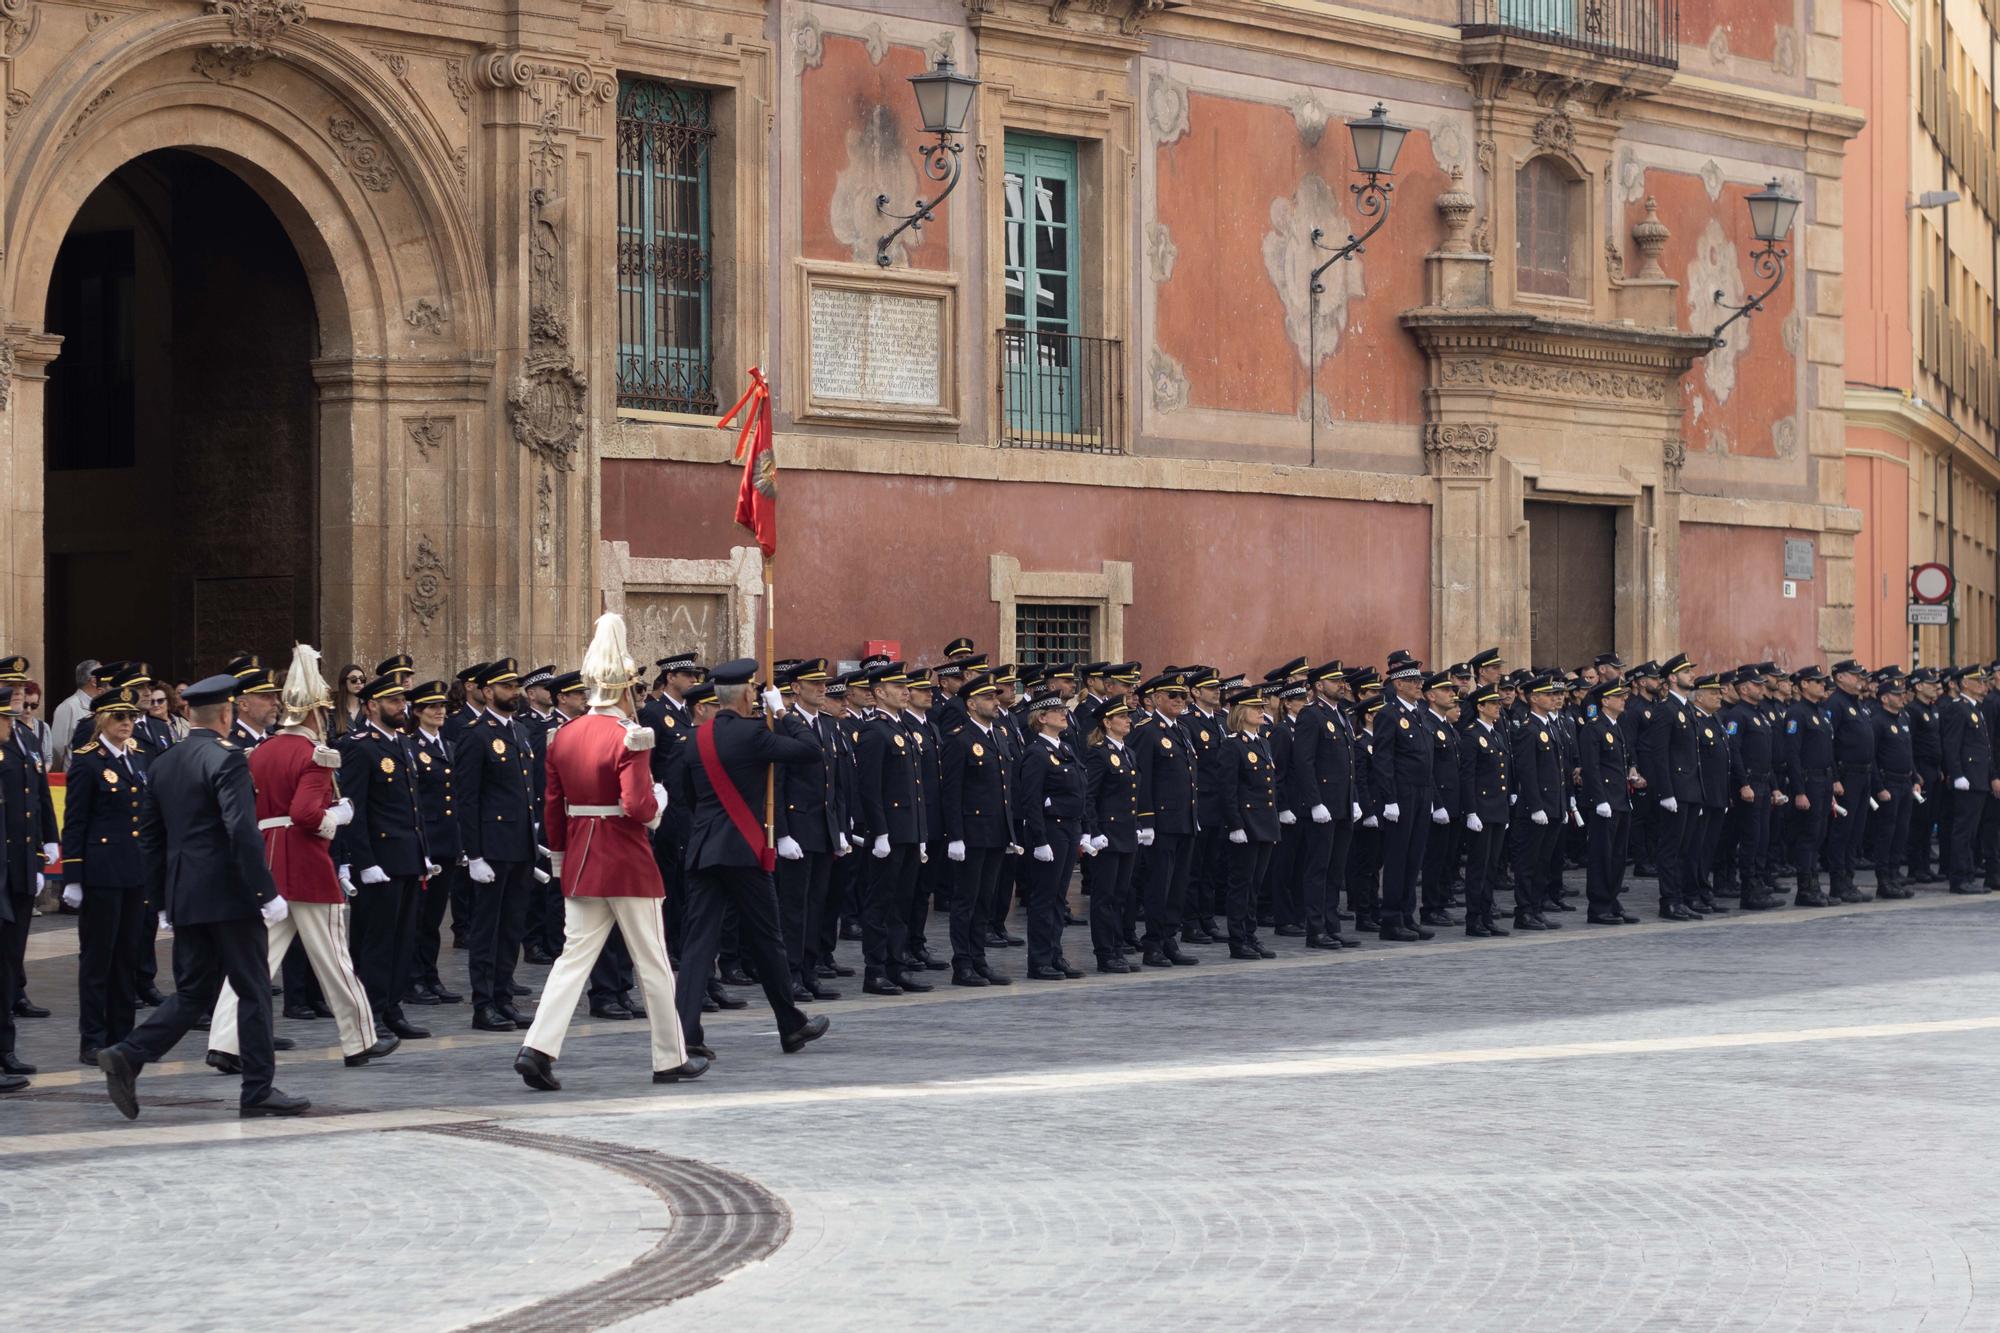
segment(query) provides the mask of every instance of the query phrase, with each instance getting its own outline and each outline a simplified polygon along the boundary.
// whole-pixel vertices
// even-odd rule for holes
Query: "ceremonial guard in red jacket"
[[[550,1092],[561,1088],[553,1072],[573,1011],[614,924],[622,933],[638,975],[651,1028],[653,1079],[657,1084],[696,1078],[709,1067],[706,1058],[688,1055],[677,1014],[674,977],[667,958],[661,908],[664,890],[649,836],[665,810],[666,794],[650,772],[655,733],[636,721],[638,668],[629,656],[623,617],[602,615],[580,668],[591,708],[550,735],[546,757],[544,836],[565,901],[565,943],[514,1067],[529,1087]]]
[[[352,817],[352,805],[337,794],[334,776],[342,762],[339,753],[321,743],[321,710],[331,706],[331,694],[319,671],[317,650],[298,644],[283,686],[281,729],[250,752],[249,764],[256,791],[256,812],[267,864],[288,912],[268,925],[269,967],[275,976],[294,937],[299,939],[336,1021],[346,1065],[358,1067],[397,1049],[399,1037],[377,1033],[368,997],[351,964],[348,903],[329,851],[336,831]],[[207,1063],[227,1073],[240,1073],[236,995],[225,982],[210,1027]]]

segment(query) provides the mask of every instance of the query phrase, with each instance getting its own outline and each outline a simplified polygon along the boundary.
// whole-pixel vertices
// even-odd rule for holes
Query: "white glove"
[[[1669,796],[1661,799],[1659,803],[1662,809],[1670,813],[1677,813],[1679,808],[1677,798]]]
[[[1101,835],[1095,835],[1091,838],[1094,853],[1103,851],[1107,849],[1109,845],[1108,839]]]
[[[883,834],[875,837],[870,853],[877,859],[886,859],[890,854],[890,844],[887,835]]]
[[[332,822],[332,827],[336,828],[345,826],[351,823],[354,816],[354,809],[351,799],[343,797],[329,807],[328,816]]]
[[[857,835],[851,833],[843,835],[847,845],[850,850],[861,850],[864,844],[864,840]]]
[[[1546,826],[1549,822],[1548,815],[1543,810],[1535,810],[1530,817],[1532,823],[1539,826]]]
[[[1600,818],[1612,818],[1613,812],[1608,802],[1600,802],[1594,808],[1594,813]]]
[[[1469,813],[1466,817],[1465,826],[1467,830],[1476,833],[1483,832],[1483,823],[1476,813]]]
[[[787,710],[781,693],[775,688],[767,687],[761,695],[766,713],[773,718],[782,717]]]
[[[1005,854],[1011,856],[1019,856],[1024,854],[1025,849],[1019,844],[1009,842],[1005,850]]]
[[[1247,845],[1249,840],[1245,830],[1238,829],[1231,831],[1228,835],[1228,842],[1237,845]]]
[[[165,911],[162,910],[157,913],[157,929],[160,931],[170,931],[172,927]]]
[[[425,867],[424,874],[427,879],[441,874],[442,868],[435,863],[427,861]]]
[[[1398,803],[1386,803],[1381,813],[1381,818],[1385,821],[1391,823],[1399,822],[1400,816],[1400,809]]]
[[[260,906],[260,914],[267,925],[274,925],[286,919],[289,914],[288,902],[281,896],[276,896]]]
[[[1138,830],[1136,837],[1138,845],[1142,847],[1150,847],[1154,845],[1155,839],[1155,830],[1148,828]]]
[[[1033,856],[1036,861],[1044,863],[1052,863],[1055,859],[1052,849],[1046,844],[1036,846],[1033,852]]]
[[[928,865],[928,853],[926,848],[920,843],[918,847],[919,861],[920,865]]]
[[[1093,839],[1086,835],[1079,838],[1078,850],[1080,855],[1094,856],[1098,854],[1098,850]]]
[[[803,850],[794,838],[787,836],[781,836],[777,842],[777,854],[780,858],[793,861],[801,860],[805,857]]]
[[[349,898],[356,896],[358,890],[351,877],[351,866],[343,865],[338,868],[338,881],[344,895]]]
[[[384,869],[379,866],[370,866],[363,869],[360,876],[360,882],[365,885],[374,885],[387,883],[391,878]]]
[[[1309,816],[1314,823],[1323,824],[1333,821],[1331,813],[1324,803],[1314,805],[1309,812]]]
[[[1843,818],[1847,816],[1848,812],[1837,800],[1833,805],[1833,816],[1836,818]]]
[[[837,859],[850,855],[852,851],[845,836],[835,835],[832,855]]]
[[[964,862],[966,854],[966,848],[963,840],[951,840],[947,846],[947,858],[953,862]]]
[[[81,885],[73,883],[67,885],[63,888],[61,898],[63,905],[74,910],[79,908],[83,899],[83,890]]]
[[[537,855],[543,858],[549,858],[552,854],[549,848],[537,843],[536,846]]]
[[[1362,819],[1361,823],[1363,828],[1375,829],[1379,828],[1379,821],[1377,817],[1371,815]]]
[[[1433,807],[1431,811],[1431,821],[1437,825],[1447,825],[1449,821],[1449,812],[1445,808]]]
[[[1970,786],[1968,778],[1963,775],[1953,780],[1953,789],[1959,791],[1970,791]]]
[[[1518,794],[1510,794],[1509,799],[1509,803],[1510,807],[1514,806],[1518,801]]]
[[[469,876],[475,883],[490,884],[496,881],[496,873],[487,861],[483,857],[471,859],[469,863]]]
[[[1284,810],[1279,812],[1279,821],[1282,826],[1292,826],[1296,824],[1296,816],[1294,812],[1290,810]]]
[[[43,864],[55,864],[59,865],[62,859],[60,844],[56,842],[44,843],[42,850]]]
[[[1351,819],[1357,821],[1361,820],[1363,816],[1362,807],[1356,802],[1351,804]]]
[[[539,866],[535,866],[532,871],[535,881],[540,884],[546,884],[550,882],[552,877],[549,872],[542,870]]]
[[[668,793],[663,784],[656,782],[652,784],[652,791],[657,807],[661,812],[669,807],[669,798]]]

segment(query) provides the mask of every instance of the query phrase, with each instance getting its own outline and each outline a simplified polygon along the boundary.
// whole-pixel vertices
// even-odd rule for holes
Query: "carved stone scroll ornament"
[[[289,28],[304,23],[307,16],[303,0],[207,0],[205,14],[225,20],[229,37],[196,50],[193,71],[219,83],[231,82],[246,75],[255,64],[276,55],[276,43]]]
[[[0,339],[0,411],[5,411],[10,406],[13,383],[17,367],[16,357],[12,339]]]
[[[428,462],[434,450],[443,444],[447,434],[448,418],[427,416],[411,417],[407,422],[408,435],[412,443],[418,450],[423,460]]]
[[[508,391],[509,412],[514,438],[556,471],[570,470],[585,427],[587,379],[573,364],[564,314],[566,285],[560,225],[563,215],[560,200],[540,185],[530,193],[531,268],[530,273],[529,347],[521,372]]]
[[[1497,445],[1496,426],[1486,423],[1434,423],[1426,426],[1424,448],[1434,474],[1441,477],[1480,477],[1488,474],[1491,456]]]
[[[445,584],[451,579],[446,564],[428,534],[420,536],[408,570],[412,581],[407,603],[426,631],[431,629],[436,618],[443,611],[446,595]]]
[[[391,158],[378,142],[355,118],[336,114],[329,117],[327,133],[336,155],[349,170],[355,181],[367,190],[379,193],[388,191],[395,182],[395,172]]]

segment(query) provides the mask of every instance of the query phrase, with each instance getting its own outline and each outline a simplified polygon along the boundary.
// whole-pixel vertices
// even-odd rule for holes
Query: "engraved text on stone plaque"
[[[809,306],[813,398],[932,409],[941,405],[943,301],[938,297],[862,291],[835,287],[813,287]]]

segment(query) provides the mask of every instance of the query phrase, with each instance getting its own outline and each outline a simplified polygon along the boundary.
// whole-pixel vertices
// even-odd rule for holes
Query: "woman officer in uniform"
[[[104,691],[92,704],[94,736],[72,752],[68,769],[62,836],[64,902],[79,911],[79,1020],[82,1063],[95,1065],[98,1049],[122,1041],[133,1029],[136,1000],[135,979],[145,941],[148,915],[139,834],[146,763],[131,742],[140,707],[137,690],[125,686]]]

